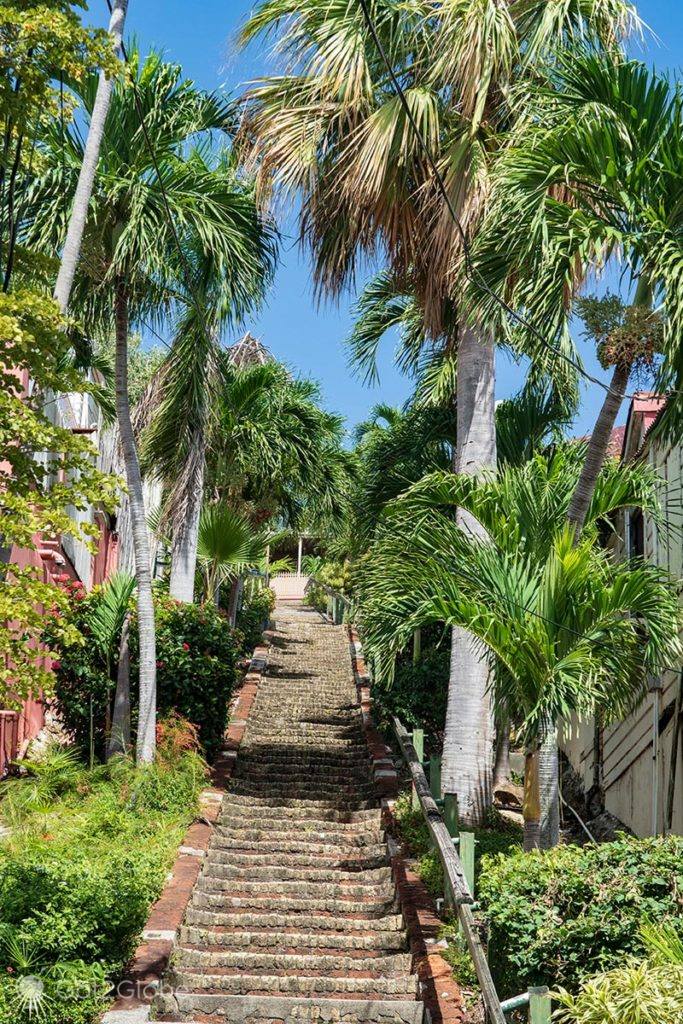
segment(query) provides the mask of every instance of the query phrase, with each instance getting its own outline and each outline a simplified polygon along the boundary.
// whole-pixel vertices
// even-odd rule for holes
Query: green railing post
[[[429,777],[431,795],[435,801],[440,801],[441,797],[441,759],[439,755],[435,755],[430,758]]]
[[[474,833],[470,832],[460,831],[459,836],[459,854],[463,867],[463,871],[471,893],[474,897],[475,887],[475,838]]]
[[[421,764],[424,759],[424,731],[419,728],[415,728],[412,733],[412,743],[417,755],[418,760]],[[412,809],[416,811],[420,810],[420,803],[414,784],[412,790]]]
[[[451,837],[458,837],[459,829],[459,821],[458,802],[457,795],[448,793],[444,795],[444,808],[443,815],[446,826]]]
[[[551,1004],[551,999],[548,987],[543,987],[529,988],[529,1020],[530,1024],[551,1024],[552,1011]]]

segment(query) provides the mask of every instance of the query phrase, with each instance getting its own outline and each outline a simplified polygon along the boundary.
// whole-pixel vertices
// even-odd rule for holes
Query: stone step
[[[228,791],[229,796],[240,795],[248,795],[271,802],[282,799],[302,799],[328,802],[341,799],[349,801],[360,799],[371,799],[375,794],[374,784],[366,777],[363,782],[355,782],[348,780],[341,782],[330,781],[313,775],[289,780],[279,780],[254,778],[247,776],[233,776],[230,781]]]
[[[252,996],[208,995],[200,993],[166,993],[157,1000],[157,1020],[185,1024],[249,1024],[273,1022],[280,1024],[422,1024],[424,1009],[420,1001],[413,999],[374,1000],[346,998],[319,998],[314,1001],[295,996]]]
[[[368,896],[361,898],[344,898],[340,895],[335,894],[304,897],[292,895],[264,895],[260,896],[240,890],[234,894],[228,894],[222,891],[213,892],[204,888],[196,888],[186,914],[187,923],[203,923],[190,918],[191,911],[212,913],[214,917],[211,923],[218,924],[224,923],[223,917],[232,910],[239,909],[254,911],[294,912],[303,914],[328,913],[337,915],[361,914],[368,919],[381,917],[397,909],[397,903],[393,891],[390,897],[373,899]]]
[[[215,968],[231,968],[268,973],[297,970],[305,974],[311,972],[318,974],[325,972],[368,972],[382,975],[401,974],[410,974],[412,957],[409,953],[394,953],[371,956],[340,952],[328,953],[314,951],[290,953],[272,952],[255,952],[246,949],[236,950],[209,950],[180,947],[173,960],[180,970],[199,968],[205,971]]]
[[[221,878],[233,878],[300,881],[354,880],[361,884],[391,879],[391,869],[386,863],[386,854],[383,863],[370,864],[366,861],[352,861],[338,857],[335,861],[312,857],[306,858],[303,864],[291,855],[275,857],[271,854],[256,858],[242,858],[233,851],[218,850],[211,848],[205,862],[205,874],[209,870],[208,865],[219,864],[224,868]]]
[[[233,810],[244,807],[246,813],[263,810],[272,812],[273,816],[287,816],[285,812],[289,810],[308,812],[312,810],[322,812],[352,813],[365,810],[379,810],[376,806],[378,800],[366,799],[344,798],[341,794],[339,798],[323,799],[311,799],[264,796],[249,794],[228,792],[223,805]]]
[[[312,765],[335,768],[342,767],[363,767],[368,765],[371,759],[366,745],[358,754],[341,750],[329,753],[322,752],[306,746],[298,747],[276,748],[270,745],[258,747],[253,745],[240,748],[239,763],[255,768],[279,767],[304,768]]]
[[[329,764],[310,762],[305,764],[288,762],[262,764],[258,766],[252,762],[247,763],[238,761],[233,778],[248,779],[255,781],[273,782],[292,781],[298,782],[307,778],[322,778],[329,783],[344,784],[367,781],[370,777],[371,765],[369,761],[362,763],[337,764],[333,767]]]
[[[251,973],[235,970],[233,974],[227,969],[214,969],[210,972],[174,970],[173,979],[177,988],[197,992],[252,994],[270,993],[279,994],[335,995],[339,993],[368,994],[382,997],[417,995],[418,980],[416,976],[390,977],[372,974],[355,976],[332,977],[302,973],[274,975]]]
[[[307,913],[289,914],[271,906],[269,910],[260,912],[250,908],[228,910],[221,913],[197,909],[190,905],[186,911],[185,924],[189,926],[205,927],[211,930],[218,928],[237,928],[247,930],[269,928],[276,930],[293,927],[298,931],[356,932],[393,931],[404,933],[405,927],[401,913],[390,912],[380,916],[357,915],[349,916],[315,913]]]
[[[222,822],[214,826],[213,838],[221,838],[250,846],[254,844],[283,844],[283,849],[306,848],[316,845],[365,847],[383,843],[385,832],[380,823],[366,820],[348,822],[337,820],[316,822],[311,819],[306,821],[286,819],[278,823],[269,818],[249,823],[239,814],[236,819],[230,820],[226,809]]]
[[[344,875],[323,873],[321,878],[293,879],[268,877],[265,870],[261,877],[241,873],[235,874],[236,869],[232,865],[208,862],[197,881],[197,886],[201,892],[237,892],[255,895],[273,893],[276,898],[280,895],[340,897],[346,899],[352,897],[373,898],[386,897],[394,892],[390,868],[374,872],[357,872]]]
[[[180,944],[202,947],[259,948],[282,950],[296,949],[339,950],[355,950],[367,953],[373,949],[381,952],[404,950],[406,946],[404,932],[375,930],[362,932],[309,932],[290,930],[255,929],[246,931],[224,928],[219,930],[183,925],[179,933]]]
[[[339,811],[333,808],[326,808],[324,814],[318,814],[316,818],[310,811],[316,808],[300,807],[269,807],[262,805],[256,807],[228,800],[221,805],[219,823],[237,821],[244,825],[277,829],[281,831],[291,828],[298,828],[305,824],[311,827],[322,825],[338,832],[340,828],[350,831],[358,831],[363,828],[380,827],[382,820],[382,810],[378,807],[370,807],[365,810],[355,811]]]
[[[314,867],[320,864],[330,867],[346,868],[354,871],[357,865],[369,868],[380,867],[389,862],[386,847],[380,843],[323,842],[291,840],[287,841],[273,840],[269,838],[245,840],[241,836],[231,837],[221,834],[212,836],[210,852],[223,851],[230,855],[230,862],[236,866],[259,865],[270,866],[276,864],[285,866]]]

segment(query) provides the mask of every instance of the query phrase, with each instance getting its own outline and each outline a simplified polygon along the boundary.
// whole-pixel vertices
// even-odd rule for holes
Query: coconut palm
[[[150,555],[140,468],[128,400],[127,359],[129,325],[146,315],[158,317],[174,296],[177,241],[188,235],[199,235],[206,249],[229,255],[230,241],[242,225],[233,202],[234,190],[228,188],[220,167],[201,166],[195,155],[187,153],[189,143],[228,130],[232,122],[232,109],[221,96],[198,91],[191,82],[181,79],[181,69],[151,52],[143,61],[135,52],[129,57],[129,76],[115,81],[82,247],[82,254],[71,302],[93,331],[116,332],[116,409],[127,482],[134,545],[140,643],[140,686],[137,758],[147,762],[155,756],[156,662]],[[84,151],[76,125],[66,129],[64,146],[59,125],[46,137],[43,149],[44,170],[33,191],[33,236],[47,247],[62,244],[65,229],[64,210],[75,191]],[[95,75],[73,86],[86,119],[92,116],[98,85]]]
[[[432,474],[391,505],[359,583],[365,643],[381,670],[389,673],[397,652],[409,643],[415,629],[434,621],[461,626],[475,635],[495,671],[494,698],[523,726],[529,746],[525,816],[527,846],[556,844],[559,826],[557,741],[555,727],[558,717],[602,708],[607,715],[621,712],[642,693],[646,671],[657,671],[679,657],[679,612],[675,590],[656,567],[612,563],[597,543],[598,529],[621,507],[643,507],[657,517],[656,478],[646,467],[609,463],[600,477],[588,513],[582,542],[574,549],[572,531],[563,526],[585,455],[581,445],[562,446],[548,456],[537,455],[525,466],[504,468],[497,479],[474,481],[449,473]],[[457,507],[465,507],[487,532],[489,544],[461,528],[454,513]]]
[[[252,187],[238,176],[230,155],[223,151],[216,160],[196,151],[191,155],[200,172],[221,173],[225,191],[224,203],[233,205],[232,235],[220,249],[207,248],[199,232],[184,239],[184,260],[177,269],[182,303],[176,321],[172,347],[148,393],[150,422],[143,434],[141,457],[143,471],[157,478],[164,485],[165,495],[162,518],[171,535],[170,595],[182,601],[193,601],[199,519],[203,502],[206,454],[212,428],[212,396],[222,388],[221,333],[253,311],[262,299],[272,275],[275,257],[275,236],[269,225],[258,216]],[[184,270],[192,279],[186,283]]]
[[[387,0],[368,0],[367,6],[388,61],[405,92],[406,102],[434,164],[413,132],[386,65],[365,20],[363,7],[354,0],[261,0],[242,31],[243,43],[264,36],[276,37],[285,72],[259,81],[248,91],[244,138],[249,157],[257,165],[264,188],[299,197],[302,238],[311,250],[317,290],[334,296],[353,282],[364,258],[386,255],[392,279],[417,295],[429,336],[458,351],[456,470],[474,475],[495,466],[494,393],[494,338],[486,323],[470,321],[458,282],[462,261],[462,236],[444,202],[433,169],[436,163],[466,237],[475,235],[488,191],[488,166],[499,128],[516,115],[508,103],[513,83],[528,80],[536,59],[573,35],[613,44],[636,22],[634,7],[624,0],[594,0],[556,4],[418,0],[406,6]],[[454,631],[452,669],[442,779],[446,791],[458,793],[465,822],[479,822],[490,793],[491,744],[486,680],[487,668],[472,638],[458,628]]]
[[[525,94],[527,116],[514,133],[514,143],[503,155],[497,169],[489,217],[476,245],[476,266],[488,285],[525,313],[542,337],[559,346],[567,341],[569,318],[576,307],[571,300],[589,271],[601,269],[609,261],[620,263],[634,284],[633,304],[627,307],[611,298],[586,310],[603,365],[613,374],[592,435],[585,463],[569,513],[569,522],[580,531],[607,450],[610,434],[635,366],[652,363],[658,346],[666,352],[663,385],[680,375],[683,314],[683,191],[680,169],[683,158],[683,131],[680,94],[666,79],[635,61],[615,60],[595,52],[572,50],[556,58],[544,77]],[[495,318],[496,307],[489,294],[481,296],[480,315]],[[544,348],[535,336],[528,337],[530,350]],[[681,404],[672,402],[669,412],[672,421]]]

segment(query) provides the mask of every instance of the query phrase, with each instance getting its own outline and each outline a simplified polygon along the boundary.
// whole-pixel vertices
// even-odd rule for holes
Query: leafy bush
[[[677,1024],[683,1019],[683,941],[672,927],[650,927],[641,929],[642,938],[650,954],[649,959],[640,963],[633,961],[624,966],[590,979],[583,984],[578,995],[574,996],[563,990],[554,995],[562,1007],[557,1013],[557,1020],[566,1024]]]
[[[157,663],[157,700],[160,713],[176,712],[197,726],[200,743],[207,757],[212,758],[220,748],[227,723],[230,701],[236,681],[236,662],[243,648],[242,636],[230,627],[224,615],[213,606],[181,603],[165,595],[157,595],[156,607]],[[134,620],[131,624],[131,666],[137,676],[137,629]]]
[[[325,588],[328,587],[340,594],[347,594],[351,591],[350,571],[348,563],[325,562],[315,568],[315,581],[310,584],[304,598],[304,604],[322,612],[326,611],[327,607],[328,594]]]
[[[660,923],[680,916],[680,894],[683,883],[683,837],[670,836],[665,839],[638,839],[624,836],[612,843],[582,847],[562,846],[544,853],[514,853],[485,859],[478,893],[490,925],[489,961],[502,994],[513,994],[533,984],[561,985],[574,993],[586,977],[618,967],[628,955],[644,956],[645,948],[640,927],[643,916]]]
[[[427,734],[438,734],[443,731],[445,719],[448,687],[450,654],[448,644],[437,647],[424,648],[419,662],[414,665],[410,659],[403,659],[397,666],[393,681],[387,685],[376,683],[373,688],[374,705],[382,722],[386,722],[395,714],[407,728],[416,726],[424,729]]]
[[[176,712],[197,725],[201,744],[207,756],[212,757],[220,747],[227,720],[229,703],[236,681],[236,663],[243,646],[241,633],[231,629],[224,615],[212,605],[199,606],[177,602],[164,593],[155,596],[157,643],[157,701],[160,714]],[[78,633],[78,642],[63,645],[53,665],[55,672],[55,696],[60,716],[73,741],[86,752],[92,741],[95,757],[102,758],[105,749],[107,712],[114,695],[113,667],[106,666],[92,637],[93,618],[97,615],[102,589],[96,588],[90,593],[73,589],[67,615]],[[131,694],[134,724],[138,673],[137,626],[133,613],[130,631],[131,665]]]
[[[206,767],[193,749],[177,747],[178,734],[188,736],[188,729],[175,717],[165,729],[162,722],[158,761],[139,770],[126,758],[118,758],[89,772],[64,751],[49,750],[41,761],[28,764],[29,776],[5,783],[0,791],[2,819],[13,826],[11,835],[0,843],[0,1024],[18,1024],[37,1018],[48,1024],[88,1024],[98,1018],[107,989],[106,978],[116,978],[133,952],[150,907],[160,893],[179,842],[196,809]],[[29,976],[37,976],[44,987],[39,1013],[26,1002],[30,992]]]
[[[237,621],[237,626],[244,639],[244,645],[245,653],[250,654],[257,645],[262,642],[263,631],[267,626],[271,613],[274,608],[276,597],[274,592],[269,588],[264,587],[247,596],[238,614]]]

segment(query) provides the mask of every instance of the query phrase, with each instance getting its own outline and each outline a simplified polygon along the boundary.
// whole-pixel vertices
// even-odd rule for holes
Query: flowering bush
[[[236,679],[236,662],[243,649],[243,638],[241,632],[231,629],[224,614],[211,605],[201,606],[177,602],[166,594],[156,594],[157,700],[160,715],[174,711],[196,725],[200,743],[207,757],[212,758],[220,748],[227,722],[229,705]],[[131,622],[131,684],[137,675],[137,629],[134,616]]]
[[[205,755],[210,758],[219,749],[227,721],[228,707],[236,679],[236,662],[243,649],[243,634],[230,628],[224,614],[213,607],[179,603],[164,593],[155,595],[157,640],[157,704],[160,717],[175,712],[193,723]],[[52,664],[55,676],[54,692],[59,714],[72,739],[85,752],[92,748],[97,759],[103,757],[106,744],[106,731],[115,690],[116,658],[108,666],[93,638],[93,625],[102,591],[100,587],[87,594],[79,584],[67,585],[68,604],[64,616],[71,628],[69,643],[51,636],[53,626],[47,628],[46,637],[57,654]],[[136,618],[133,610],[130,626],[132,723],[136,721],[138,666],[138,643]]]
[[[245,652],[249,655],[262,640],[263,631],[267,624],[275,604],[275,594],[272,589],[265,587],[247,596],[237,618],[237,625],[244,638]]]

